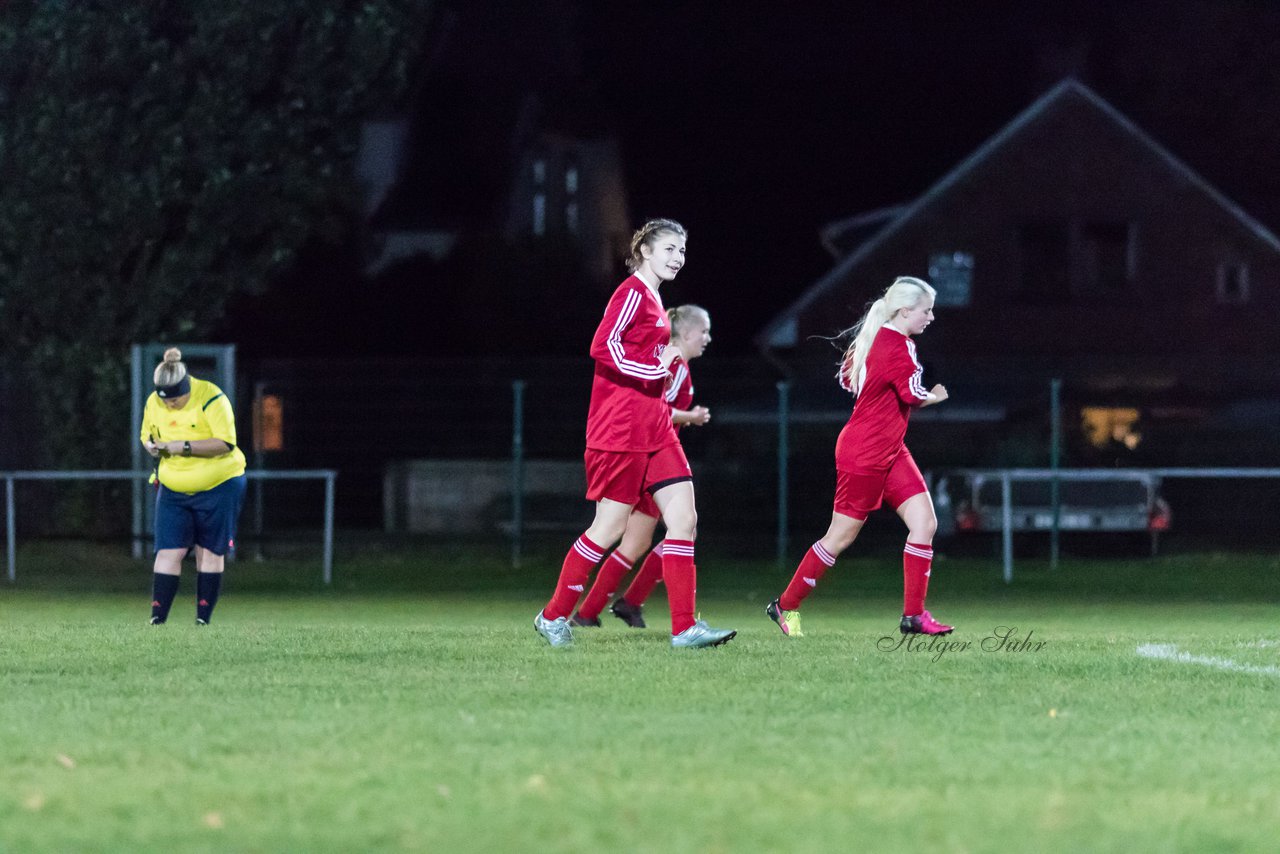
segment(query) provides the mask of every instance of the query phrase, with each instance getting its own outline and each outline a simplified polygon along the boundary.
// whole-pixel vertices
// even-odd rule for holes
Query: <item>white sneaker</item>
[[[679,648],[698,648],[716,646],[727,642],[737,635],[735,630],[716,629],[710,627],[703,620],[697,620],[692,626],[671,638],[672,647]]]
[[[535,617],[533,624],[536,631],[545,638],[552,647],[564,647],[573,645],[573,636],[567,617],[561,617],[554,620],[547,620],[540,610]]]

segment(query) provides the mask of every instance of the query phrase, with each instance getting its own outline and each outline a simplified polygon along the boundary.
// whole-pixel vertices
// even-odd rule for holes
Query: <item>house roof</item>
[[[899,204],[862,213],[827,224],[820,231],[820,237],[823,247],[837,259],[841,258],[858,248],[881,230],[884,226],[898,217],[909,205]]]
[[[912,203],[874,213],[899,211],[895,217],[854,250],[843,256],[833,268],[805,291],[798,299],[769,322],[756,337],[756,344],[764,350],[795,345],[799,315],[819,298],[842,282],[881,245],[945,193],[1000,150],[1021,132],[1055,107],[1072,99],[1079,99],[1094,107],[1233,217],[1250,233],[1273,250],[1280,252],[1280,238],[1243,210],[1119,111],[1078,80],[1067,78],[1043,95]],[[855,223],[861,218],[855,217],[842,222]],[[826,246],[826,229],[823,233]]]

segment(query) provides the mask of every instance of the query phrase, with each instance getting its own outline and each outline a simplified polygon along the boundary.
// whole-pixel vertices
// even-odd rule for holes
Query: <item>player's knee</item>
[[[683,539],[692,541],[695,537],[697,521],[697,512],[690,507],[689,509],[669,509],[668,513],[664,515],[664,521],[668,530],[667,537],[674,539]]]
[[[931,543],[937,529],[937,517],[931,514],[928,518],[919,520],[910,526],[910,537],[912,542],[921,543]]]

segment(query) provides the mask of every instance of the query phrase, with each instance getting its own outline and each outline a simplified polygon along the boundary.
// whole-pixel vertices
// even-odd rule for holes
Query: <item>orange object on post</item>
[[[262,395],[254,399],[253,414],[253,441],[255,451],[267,452],[283,450],[283,401],[278,395]]]

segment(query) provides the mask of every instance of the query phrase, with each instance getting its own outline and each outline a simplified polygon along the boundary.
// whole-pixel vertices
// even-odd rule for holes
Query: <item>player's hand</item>
[[[937,384],[929,392],[935,396],[935,400],[931,401],[934,403],[940,403],[948,399],[949,395],[945,386],[941,384]]]
[[[698,426],[702,426],[709,422],[712,417],[708,408],[701,406],[695,406],[690,411],[690,419],[689,423]]]
[[[144,445],[145,448],[149,455],[154,458],[158,458],[162,456],[162,450],[160,446],[152,440],[149,439]]]

